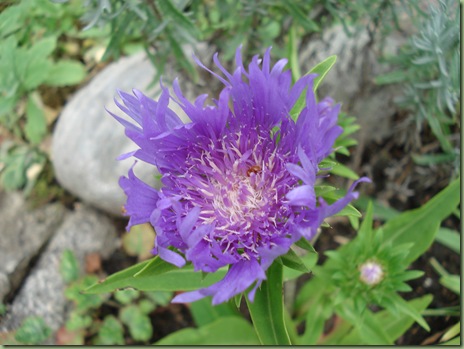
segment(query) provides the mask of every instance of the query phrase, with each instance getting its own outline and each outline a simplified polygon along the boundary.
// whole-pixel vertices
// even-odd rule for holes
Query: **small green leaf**
[[[137,299],[140,295],[140,291],[133,289],[126,289],[122,290],[117,290],[114,292],[114,296],[116,300],[122,304],[128,304],[132,302]]]
[[[394,316],[390,310],[384,310],[374,314],[367,310],[366,311],[367,316],[366,321],[373,318],[375,322],[383,325],[386,334],[391,342],[395,341],[399,338],[411,327],[414,322],[413,318],[409,316]],[[357,327],[347,331],[345,335],[338,339],[332,338],[325,340],[320,344],[329,345],[358,345],[362,344],[360,332],[364,331],[363,326]],[[407,302],[418,312],[423,312],[431,302],[433,297],[431,295],[427,295],[420,298],[415,299]],[[342,323],[338,326],[342,327],[346,324]],[[372,345],[372,342],[368,342],[364,344]]]
[[[252,326],[245,319],[233,316],[235,317],[222,317],[213,322],[201,327],[197,329],[188,328],[172,333],[154,344],[158,345],[178,345],[176,346],[186,345],[259,345],[260,343]]]
[[[319,63],[310,70],[308,74],[318,74],[314,81],[314,91],[316,91],[318,87],[330,70],[336,62],[337,58],[337,56],[336,55],[332,55],[327,58],[323,61]]]
[[[123,329],[122,325],[116,317],[112,315],[107,315],[104,320],[98,332],[98,336],[95,344],[102,345],[125,345],[123,334]]]
[[[66,329],[70,330],[71,331],[88,328],[92,323],[92,318],[88,315],[83,315],[75,311],[72,311],[70,315],[68,320],[66,322]]]
[[[263,282],[261,286],[256,292],[254,301],[250,303],[249,298],[245,297],[255,329],[262,345],[291,345],[284,319],[283,305],[282,276],[282,265],[274,261],[267,271],[267,280]]]
[[[319,85],[335,63],[337,58],[337,55],[332,55],[312,68],[306,75],[311,74],[319,74],[314,80],[313,85],[313,90],[315,94]],[[304,108],[306,104],[306,88],[301,94],[297,101],[290,112],[292,119],[296,121],[299,115]]]
[[[28,97],[26,109],[26,116],[27,120],[24,128],[26,136],[32,144],[38,144],[43,138],[46,134],[47,130],[45,115],[42,109],[39,105],[38,98],[39,100],[38,94],[34,92],[34,93],[29,95]]]
[[[424,205],[419,208],[405,212],[388,221],[382,228],[384,233],[384,242],[391,242],[397,246],[406,243],[412,243],[413,245],[409,251],[408,255],[405,262],[409,264],[425,252],[430,247],[434,240],[442,220],[452,214],[460,201],[460,179],[458,178],[451,183],[444,189]]]
[[[81,311],[86,311],[90,309],[94,309],[99,307],[103,302],[105,298],[100,295],[88,294],[84,294],[83,291],[98,280],[95,275],[87,275],[81,280],[79,280],[71,284],[65,291],[65,296],[66,298],[75,302],[76,310]]]
[[[174,5],[171,0],[158,1],[157,4],[160,8],[164,15],[174,21],[178,27],[182,28],[187,34],[192,35],[196,39],[200,38],[200,33],[195,25],[181,12]]]
[[[152,337],[153,329],[151,323],[150,318],[135,305],[127,306],[120,311],[120,318],[123,323],[128,326],[130,334],[134,340],[141,341],[147,341]]]
[[[395,71],[381,75],[378,76],[374,78],[374,83],[378,85],[383,85],[401,82],[407,79],[407,74],[406,74],[401,70],[397,70],[399,71]]]
[[[316,253],[317,255],[317,252],[311,244],[303,237],[295,243],[295,245],[303,249],[312,253]]]
[[[51,66],[49,70],[48,75],[43,83],[47,85],[54,86],[65,86],[74,85],[79,83],[83,81],[87,74],[87,72],[84,65],[78,61],[70,60],[61,60]]]
[[[398,311],[413,318],[417,323],[427,331],[430,331],[430,328],[427,323],[421,315],[421,313],[408,302],[403,299],[402,297],[395,293],[389,296],[389,300],[394,303]]]
[[[450,340],[460,334],[460,321],[453,326],[447,330],[447,331],[442,337],[440,340],[440,342],[445,342]]]
[[[329,172],[335,175],[336,175],[350,179],[355,180],[359,179],[359,176],[353,171],[344,165],[340,163],[337,163]]]
[[[150,300],[146,299],[142,299],[138,304],[139,308],[142,313],[147,315],[149,314],[156,308],[156,304],[154,303]]]
[[[460,238],[461,240],[460,234],[456,231],[450,229],[444,228],[440,228],[437,233],[434,240],[449,248],[455,252],[459,254],[460,254]]]
[[[157,305],[163,306],[167,306],[170,302],[173,296],[173,292],[159,291],[148,291],[143,293],[144,295],[150,299]]]
[[[299,256],[291,249],[289,249],[289,251],[284,255],[280,256],[280,260],[281,260],[283,265],[289,268],[305,273],[309,273],[310,271],[306,266]]]
[[[459,275],[445,275],[447,276],[442,276],[439,281],[442,285],[458,295],[460,295],[460,288],[461,280]]]
[[[40,344],[46,340],[52,334],[52,330],[47,326],[45,322],[41,317],[36,316],[32,316],[26,318],[20,327],[17,331],[15,335],[15,339],[19,342],[26,344]]]
[[[77,260],[74,254],[70,249],[66,249],[62,255],[60,267],[60,271],[63,278],[66,283],[69,283],[78,279],[79,275],[79,265]]]
[[[208,324],[212,323],[221,318],[232,316],[240,316],[235,307],[228,302],[213,306],[210,297],[206,297],[190,304],[190,311],[195,322],[198,327],[202,327]]]

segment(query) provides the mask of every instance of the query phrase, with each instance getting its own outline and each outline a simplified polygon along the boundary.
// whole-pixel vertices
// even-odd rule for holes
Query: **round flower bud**
[[[376,285],[377,284],[383,280],[384,273],[381,265],[378,263],[374,261],[368,261],[364,263],[359,267],[360,273],[360,280],[366,284],[370,286]]]

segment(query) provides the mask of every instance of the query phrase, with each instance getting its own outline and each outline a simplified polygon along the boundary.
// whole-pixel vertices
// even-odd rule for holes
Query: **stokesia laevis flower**
[[[352,186],[345,197],[328,206],[321,198],[317,203],[314,187],[320,162],[331,152],[335,140],[343,131],[336,123],[340,107],[329,98],[316,102],[312,86],[315,75],[304,76],[292,86],[291,71],[283,70],[287,61],[283,59],[271,67],[269,48],[261,61],[256,55],[246,70],[243,64],[239,47],[236,54],[236,70],[230,74],[220,63],[216,54],[213,59],[223,76],[214,73],[195,58],[196,62],[225,85],[214,105],[205,105],[207,95],[200,95],[192,105],[183,95],[176,79],[173,84],[175,98],[170,96],[168,89],[162,85],[162,94],[156,102],[135,89],[132,95],[123,92],[119,93],[123,103],[116,102],[120,109],[134,120],[135,124],[113,115],[125,128],[126,135],[138,145],[139,149],[129,155],[156,166],[162,176],[162,188],[157,190],[138,179],[131,168],[127,177],[120,178],[120,184],[127,196],[126,213],[130,217],[128,228],[136,224],[150,222],[156,230],[154,253],[164,260],[181,268],[189,260],[197,271],[213,272],[224,266],[231,265],[224,279],[208,287],[176,296],[173,302],[190,302],[211,295],[215,304],[223,302],[253,286],[247,297],[253,300],[256,289],[266,278],[265,271],[277,257],[287,252],[292,244],[301,238],[311,239],[325,218],[338,212],[357,196]],[[306,87],[306,105],[295,123],[288,114]],[[191,121],[185,125],[168,106],[170,97],[179,104]]]

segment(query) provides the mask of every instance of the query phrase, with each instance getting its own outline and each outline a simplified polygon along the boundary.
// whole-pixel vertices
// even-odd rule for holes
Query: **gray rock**
[[[105,107],[123,117],[123,113],[116,107],[113,100],[117,89],[129,92],[135,88],[153,97],[157,96],[160,91],[158,84],[152,89],[147,88],[155,75],[154,68],[142,52],[132,56],[123,58],[111,64],[92,79],[90,83],[75,94],[72,99],[65,107],[57,122],[53,137],[51,158],[55,169],[56,177],[62,186],[84,201],[111,214],[119,215],[126,198],[118,183],[119,177],[126,174],[134,162],[133,158],[120,161],[115,160],[120,155],[134,150],[138,147],[124,135],[124,128],[105,111]],[[134,170],[138,176],[145,181],[155,186],[160,185],[154,180],[156,172],[153,167],[139,161]],[[183,115],[179,107],[171,100],[170,105],[179,115]]]
[[[20,284],[27,271],[31,261],[38,255],[57,228],[61,224],[63,217],[64,207],[58,204],[54,204],[41,208],[29,210],[23,197],[20,193],[14,192],[8,193],[0,192],[0,302],[4,300],[5,296],[12,293]]]
[[[38,316],[43,318],[46,323],[54,332],[64,324],[69,303],[64,296],[65,285],[60,272],[60,262],[64,251],[69,248],[79,260],[80,270],[84,270],[85,255],[97,251],[103,258],[107,258],[114,251],[118,244],[116,229],[108,217],[88,207],[82,206],[77,208],[75,212],[67,214],[63,223],[59,228],[30,274],[23,284],[18,294],[15,298],[4,321],[0,325],[0,332],[5,332],[17,329],[27,316]],[[45,344],[52,344],[52,339]]]
[[[337,102],[342,102],[342,110],[359,118],[358,122],[362,127],[357,136],[367,140],[380,140],[391,132],[390,122],[395,110],[393,100],[395,93],[395,88],[388,86],[377,86],[374,82],[375,77],[387,71],[388,67],[380,63],[381,51],[394,55],[405,40],[399,36],[394,35],[387,37],[385,42],[371,41],[366,28],[349,38],[340,24],[323,32],[320,38],[313,40],[303,49],[299,59],[303,72],[309,71],[314,65],[333,55],[337,55],[337,62],[320,85],[318,93],[320,97],[329,95]]]

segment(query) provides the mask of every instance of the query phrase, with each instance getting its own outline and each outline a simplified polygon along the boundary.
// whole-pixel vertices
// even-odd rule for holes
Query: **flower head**
[[[331,205],[326,204],[322,199],[317,202],[314,188],[320,161],[331,153],[335,138],[343,132],[336,122],[340,107],[329,98],[317,102],[312,87],[314,75],[307,75],[292,85],[291,72],[283,70],[287,60],[280,60],[272,68],[268,49],[261,61],[256,55],[246,69],[242,62],[240,48],[236,55],[236,69],[230,74],[220,63],[216,54],[213,60],[223,75],[212,72],[196,59],[199,65],[210,72],[225,85],[214,105],[205,105],[207,95],[201,95],[192,103],[185,98],[176,79],[173,85],[174,97],[163,85],[160,99],[156,102],[135,89],[133,95],[119,92],[123,104],[116,102],[120,108],[136,122],[132,123],[114,115],[126,128],[126,135],[140,147],[130,155],[158,167],[163,187],[157,191],[136,178],[131,168],[127,177],[121,177],[120,184],[128,197],[125,209],[130,218],[129,226],[149,221],[157,231],[153,253],[181,268],[189,260],[197,271],[213,272],[226,265],[231,265],[224,279],[206,288],[179,295],[173,300],[179,302],[192,301],[211,295],[215,304],[223,302],[254,285],[248,296],[252,300],[256,289],[266,277],[265,272],[275,258],[287,252],[292,244],[301,238],[311,239],[325,218],[338,212],[357,196],[352,187],[346,196]],[[288,114],[306,87],[306,105],[295,122]],[[168,106],[170,97],[179,104],[191,121],[185,125]]]
[[[373,261],[368,261],[364,263],[359,267],[360,275],[360,280],[366,284],[372,286],[377,284],[381,281],[382,281],[384,274],[382,266],[377,262]]]

